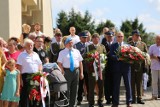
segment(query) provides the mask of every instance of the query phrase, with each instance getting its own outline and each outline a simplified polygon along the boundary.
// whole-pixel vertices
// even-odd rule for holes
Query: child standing
[[[8,105],[11,105],[11,107],[17,107],[18,105],[20,93],[19,90],[20,92],[20,73],[17,69],[16,71],[16,63],[14,59],[10,59],[6,64],[6,67],[9,68],[5,70],[5,80],[2,92],[1,100],[3,100],[3,107],[8,107]]]

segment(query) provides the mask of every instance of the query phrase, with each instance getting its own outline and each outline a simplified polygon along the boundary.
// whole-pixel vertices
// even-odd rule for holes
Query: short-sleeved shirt
[[[69,49],[67,48],[63,49],[65,50],[60,51],[57,62],[59,62],[63,64],[61,65],[65,68],[70,68],[70,60]],[[74,62],[74,66],[75,68],[79,67],[79,61],[80,63],[83,59],[80,53],[77,49],[72,48]]]
[[[158,56],[160,56],[160,46],[158,46],[155,44],[154,44],[150,46],[149,51],[149,55]],[[158,61],[154,59],[151,59],[151,69],[154,70],[160,70],[160,60]]]
[[[5,57],[6,55],[7,60],[12,59],[14,59],[16,62],[19,55],[21,52],[19,51],[17,51],[13,53],[5,52]]]
[[[76,43],[80,42],[80,39],[78,35],[73,36],[69,35],[70,38],[71,36],[73,43],[74,46]]]
[[[33,35],[40,36],[44,35],[40,30],[38,33],[34,32],[32,33]]]
[[[35,52],[31,52],[33,53],[29,54],[25,51],[24,51],[18,56],[17,63],[19,65],[21,65],[21,71],[22,75],[24,73],[33,73],[38,72],[39,65],[43,64],[42,63],[37,53]]]

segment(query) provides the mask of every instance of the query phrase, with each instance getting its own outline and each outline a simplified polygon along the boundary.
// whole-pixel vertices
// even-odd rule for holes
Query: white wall
[[[12,36],[19,37],[21,33],[21,24],[22,26],[21,21],[22,23],[21,15],[22,17],[21,12],[21,0],[0,0],[0,36],[4,38],[6,40],[10,37]]]

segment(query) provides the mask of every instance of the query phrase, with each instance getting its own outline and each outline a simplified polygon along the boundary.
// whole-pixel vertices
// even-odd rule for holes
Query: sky
[[[68,13],[71,9],[72,8],[74,8],[76,12],[80,11],[82,14],[82,16],[87,9],[92,16],[95,21],[96,24],[100,23],[101,21],[110,20],[115,24],[118,29],[120,28],[121,23],[127,19],[129,20],[133,20],[137,17],[139,19],[140,23],[143,23],[144,27],[148,33],[151,32],[153,32],[157,34],[160,34],[160,0],[51,0],[52,6],[52,10],[53,26],[55,29],[56,25],[56,18],[58,17],[57,14],[62,10]]]

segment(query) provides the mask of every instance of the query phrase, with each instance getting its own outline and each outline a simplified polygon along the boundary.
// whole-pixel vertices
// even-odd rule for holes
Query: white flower
[[[40,85],[38,81],[35,80],[34,84],[37,86],[39,86]]]
[[[30,85],[34,85],[34,83],[31,79],[30,84]]]
[[[104,63],[105,62],[107,57],[106,56],[105,54],[100,54],[100,59],[101,63]]]

